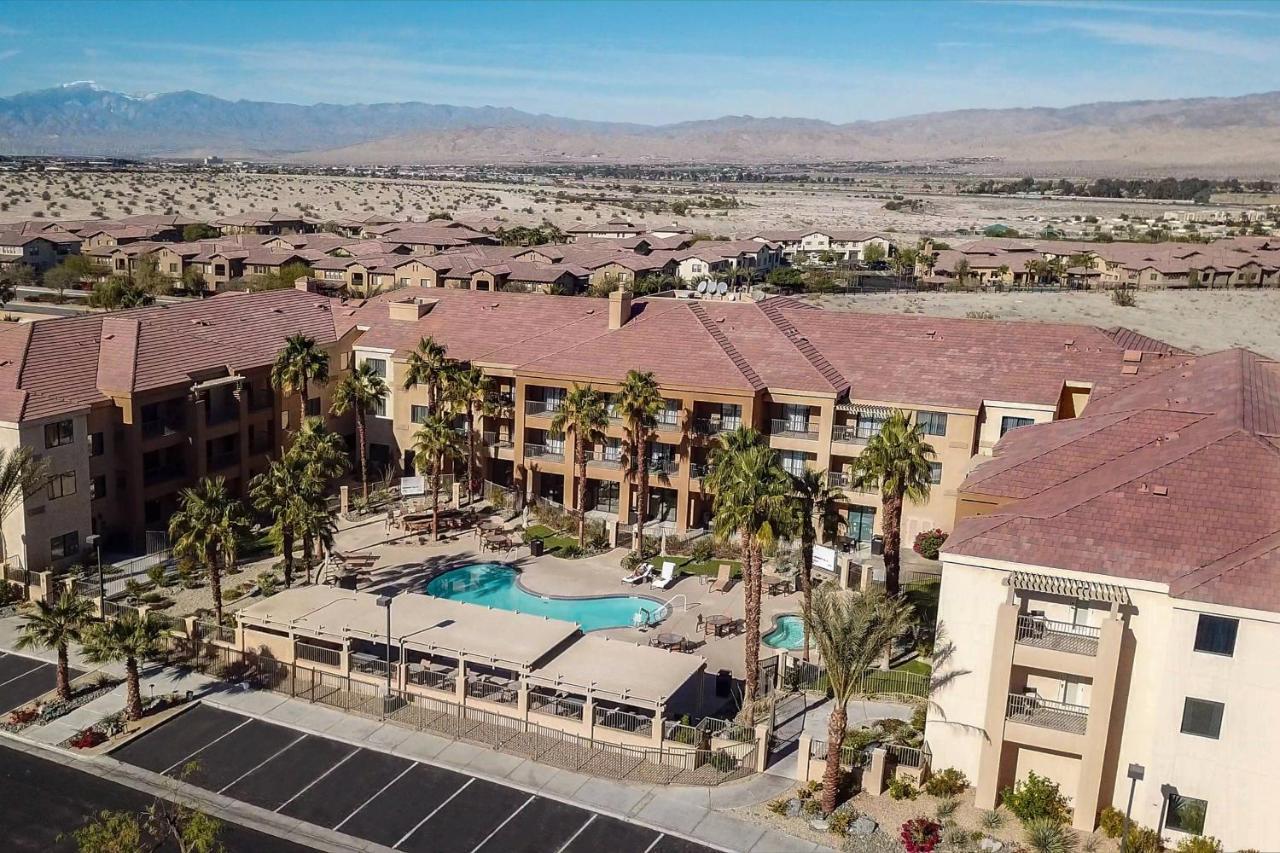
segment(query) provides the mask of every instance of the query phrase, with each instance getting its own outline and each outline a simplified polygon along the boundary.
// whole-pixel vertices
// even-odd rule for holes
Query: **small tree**
[[[587,459],[587,449],[604,439],[604,432],[608,425],[608,411],[603,399],[590,385],[576,386],[566,397],[552,420],[552,430],[563,435],[571,431],[574,439],[574,463],[578,475],[575,513],[578,520],[578,541],[580,546],[585,548]]]
[[[24,615],[24,623],[16,645],[19,650],[30,649],[54,649],[57,655],[56,676],[56,692],[63,701],[71,699],[69,681],[68,650],[70,642],[80,642],[83,630],[90,624],[93,614],[93,604],[89,599],[79,598],[71,590],[66,590],[52,603],[47,599],[37,601],[34,610]]]
[[[438,539],[439,515],[439,498],[442,474],[446,463],[460,456],[460,443],[456,432],[442,415],[434,414],[429,416],[414,435],[415,464],[419,471],[430,473],[431,478],[433,510],[432,521],[432,540]]]

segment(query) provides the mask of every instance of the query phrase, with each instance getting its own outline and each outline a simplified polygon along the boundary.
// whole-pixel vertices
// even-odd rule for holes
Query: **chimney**
[[[389,302],[389,318],[393,320],[416,321],[431,311],[439,300],[420,297],[410,297],[410,298]]]
[[[620,287],[620,288],[611,292],[608,297],[609,305],[609,318],[608,329],[613,330],[620,329],[629,319],[631,315],[632,293]]]

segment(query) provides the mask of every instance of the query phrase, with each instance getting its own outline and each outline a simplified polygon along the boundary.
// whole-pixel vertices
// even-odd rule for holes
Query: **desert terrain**
[[[1280,290],[1245,290],[1181,291],[1166,290],[1139,293],[1136,306],[1128,308],[1114,305],[1106,292],[1038,293],[947,293],[811,296],[806,298],[826,308],[877,313],[911,313],[946,317],[987,316],[997,320],[1025,320],[1088,324],[1103,327],[1124,326],[1199,354],[1231,347],[1245,347],[1274,358],[1280,358],[1280,323],[1273,322],[1280,314]]]
[[[542,179],[518,183],[430,181],[272,174],[159,171],[77,172],[0,172],[0,223],[34,219],[82,219],[172,212],[210,220],[247,211],[297,211],[317,219],[357,218],[374,214],[421,221],[441,212],[457,219],[495,218],[530,226],[549,220],[564,228],[622,216],[640,224],[663,225],[674,223],[712,235],[748,237],[764,229],[796,229],[813,226],[880,231],[899,235],[904,243],[923,235],[963,237],[997,222],[1035,233],[1047,222],[1063,222],[1075,217],[1151,216],[1186,205],[1117,201],[1062,200],[949,194],[932,188],[953,185],[955,180],[911,176],[866,178],[853,187],[794,184],[696,184],[632,181],[619,182]],[[920,200],[919,210],[888,210],[884,205],[896,196]],[[685,215],[675,215],[670,206],[680,201],[691,206]]]

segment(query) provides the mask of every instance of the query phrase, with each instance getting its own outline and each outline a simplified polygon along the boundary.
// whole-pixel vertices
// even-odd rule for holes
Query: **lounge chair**
[[[662,567],[661,574],[658,578],[651,580],[651,587],[662,589],[668,588],[675,581],[675,564],[670,561],[665,561]]]
[[[651,563],[645,562],[638,565],[632,573],[622,578],[621,581],[626,584],[637,585],[651,578],[653,571],[653,567]]]
[[[722,593],[727,592],[732,583],[732,568],[730,564],[719,564],[717,576],[711,587],[711,592],[718,592]]]

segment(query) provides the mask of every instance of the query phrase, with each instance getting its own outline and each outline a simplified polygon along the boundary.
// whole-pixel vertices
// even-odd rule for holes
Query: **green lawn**
[[[650,561],[659,572],[665,560],[673,562],[678,570],[685,574],[714,577],[718,574],[719,566],[727,562],[731,567],[731,577],[741,579],[741,565],[740,561],[713,558],[705,561],[694,561],[692,557],[679,555],[659,555]]]
[[[531,525],[526,531],[528,539],[540,539],[544,546],[544,552],[549,554],[559,552],[564,546],[571,545],[575,546],[579,543],[576,537],[559,533],[544,525]]]
[[[932,669],[930,664],[919,657],[892,669],[899,671],[903,671],[926,676],[931,675]]]

